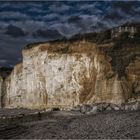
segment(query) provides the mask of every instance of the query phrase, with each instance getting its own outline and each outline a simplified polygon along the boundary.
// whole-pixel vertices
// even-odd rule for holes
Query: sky
[[[97,32],[117,26],[118,26],[127,22],[140,22],[140,1],[124,1],[126,0],[118,1],[75,1],[55,1],[51,0],[51,1],[20,1],[0,1],[0,67],[11,67],[22,60],[21,51],[27,44],[31,43],[51,40],[60,39],[64,37],[69,38],[74,35],[79,33],[83,34],[89,32]]]

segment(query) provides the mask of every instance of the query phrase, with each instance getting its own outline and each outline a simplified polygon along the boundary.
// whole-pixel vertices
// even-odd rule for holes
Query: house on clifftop
[[[140,24],[138,23],[128,23],[124,24],[122,26],[116,27],[111,30],[111,37],[112,39],[115,38],[119,37],[122,33],[128,33],[130,38],[134,38],[134,36],[138,31],[140,28]]]

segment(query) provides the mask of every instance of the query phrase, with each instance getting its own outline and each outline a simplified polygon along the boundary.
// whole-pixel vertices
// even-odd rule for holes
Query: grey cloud
[[[112,2],[112,5],[108,7],[107,11],[111,11],[109,12],[108,12],[104,15],[103,20],[99,21],[102,22],[106,23],[107,26],[108,24],[108,28],[111,28],[113,26],[117,26],[127,22],[131,22],[140,21],[140,15],[138,13],[140,12],[138,9],[139,9],[139,6],[136,1],[132,1],[134,2],[130,1],[129,2],[123,1],[125,2]],[[138,11],[139,11],[139,12],[135,12]]]
[[[45,13],[47,12],[42,9],[38,7],[33,7],[26,10],[29,12],[34,12],[40,14]]]
[[[42,8],[42,3],[39,2],[35,3],[31,2],[27,2],[26,4],[27,6],[32,8],[33,7],[38,8]],[[23,5],[22,1],[21,4]]]
[[[86,3],[83,5],[78,5],[80,10],[84,10],[92,8],[93,9],[94,9],[97,3],[98,2],[95,2],[91,4],[86,4]]]
[[[111,14],[110,12],[107,16],[106,14],[103,19],[104,21],[111,20],[115,22],[121,19],[122,19],[126,18],[122,15],[124,14],[118,14],[117,12],[113,12],[113,10]]]
[[[53,4],[49,6],[49,10],[52,12],[63,12],[71,9],[71,6],[65,4],[61,2],[57,2],[53,3]]]
[[[31,7],[42,8],[42,4],[38,2],[39,3],[35,3],[27,1],[27,3],[24,1],[7,1],[6,3],[6,0],[4,0],[4,2],[1,1],[0,4],[0,8],[6,8],[11,7],[15,9],[27,8],[28,6],[28,8]]]
[[[62,36],[57,30],[53,30],[47,29],[45,30],[37,30],[37,31],[33,33],[33,37],[37,38],[41,38],[39,37],[44,38],[47,40],[51,40],[55,39],[62,38]]]
[[[121,2],[117,1],[113,3],[112,4],[112,8],[117,9],[117,10],[120,9],[121,11],[126,13],[127,14],[133,14],[134,9],[140,6],[138,6],[138,1],[123,1]]]
[[[6,63],[7,63],[7,60],[3,59],[0,59],[0,63],[3,63],[1,64]]]
[[[0,60],[5,60],[5,63],[0,62],[0,66],[6,66],[15,65],[18,61],[19,63],[19,59],[17,58],[21,58],[21,51],[23,47],[27,44],[32,42],[33,41],[29,42],[25,40],[27,39],[23,38],[22,39],[20,38],[12,38],[5,35],[0,34],[0,54],[4,54],[2,55],[0,55]]]
[[[17,37],[15,38],[20,37],[24,37],[26,35],[24,31],[20,28],[16,26],[12,25],[8,25],[10,26],[7,26],[5,33],[5,34],[9,35],[13,37]]]
[[[79,5],[79,11],[83,11],[84,14],[84,12],[90,14],[94,14],[98,15],[103,14],[103,11],[102,10],[97,8],[96,6],[98,5],[98,2],[93,1],[95,2],[88,4],[86,4],[86,3],[82,5],[83,4]]]
[[[45,29],[43,28],[47,27],[47,23],[43,21],[39,21],[29,20],[25,20],[27,21],[23,21],[11,22],[11,24],[15,24],[14,25],[19,27],[25,30],[26,31],[30,32],[34,32],[36,30],[41,29]]]
[[[65,23],[61,24],[63,23],[57,23],[59,24],[55,24],[50,27],[53,28],[59,31],[60,35],[61,33],[63,37],[64,36],[68,38],[69,38],[74,35],[80,32],[81,30],[81,28],[79,27],[77,27],[72,24]]]
[[[71,24],[77,28],[78,29],[79,27],[81,31],[80,32],[82,33],[90,31],[89,32],[93,29],[92,27],[96,25],[98,21],[99,22],[100,21],[100,17],[99,17],[95,15],[82,15],[80,16],[73,16],[68,19],[68,23]]]
[[[0,32],[1,32],[11,23],[8,23],[4,21],[0,21],[0,26],[1,28]]]
[[[97,31],[104,30],[124,23],[128,21],[140,21],[140,1],[138,5],[137,2],[126,2],[128,1],[123,2],[117,1],[119,2],[109,1],[110,2],[105,1],[97,2],[93,1],[89,2],[86,1],[82,2],[81,1],[77,2],[63,2],[50,1],[46,2],[28,2],[23,5],[23,2],[19,2],[15,4],[15,2],[9,2],[1,4],[0,1],[0,8],[5,10],[0,12],[0,28],[1,26],[0,33],[0,60],[8,60],[0,64],[5,65],[13,64],[17,62],[20,57],[21,59],[21,48],[25,45],[29,43],[35,42],[55,39],[64,36],[68,38],[78,33],[92,32]],[[16,27],[15,32],[7,29],[8,25],[12,25]],[[12,9],[16,9],[13,12]],[[19,39],[18,36],[22,36]],[[14,32],[14,37],[13,35]]]
[[[46,15],[42,16],[42,18],[46,19],[46,20],[54,20],[54,19],[56,20],[60,18],[60,15],[56,13],[52,13],[52,14],[46,14]],[[41,16],[40,17],[41,17]]]
[[[27,15],[19,12],[7,11],[2,11],[4,12],[0,12],[0,19],[5,19],[14,18],[23,20],[28,19],[29,19],[31,18]]]
[[[68,20],[69,23],[76,23],[81,21],[83,19],[79,16],[71,16]]]

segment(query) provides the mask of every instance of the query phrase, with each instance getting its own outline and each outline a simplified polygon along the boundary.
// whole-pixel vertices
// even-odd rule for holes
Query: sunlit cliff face
[[[4,106],[12,108],[13,107],[38,108],[50,108],[54,107],[69,108],[76,105],[83,104],[89,104],[105,102],[109,103],[120,104],[128,101],[128,99],[134,98],[139,101],[140,84],[139,81],[140,76],[139,71],[139,66],[140,60],[139,55],[140,49],[139,45],[134,46],[133,44],[124,44],[124,47],[117,49],[114,47],[113,43],[109,43],[104,45],[98,45],[92,42],[84,40],[80,40],[78,41],[69,41],[65,42],[61,41],[34,44],[27,48],[22,51],[23,57],[23,62],[15,66],[10,76],[9,75],[3,83],[4,87],[3,94],[3,98]]]

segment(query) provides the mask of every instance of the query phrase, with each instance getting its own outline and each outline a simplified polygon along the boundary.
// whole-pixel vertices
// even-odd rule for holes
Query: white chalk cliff
[[[104,45],[98,45],[92,42],[84,40],[76,40],[78,41],[64,42],[50,42],[44,43],[32,44],[27,48],[22,51],[23,57],[23,62],[16,65],[10,75],[3,81],[0,76],[0,96],[3,95],[2,99],[4,103],[4,107],[13,108],[19,107],[30,108],[49,108],[56,107],[69,108],[81,104],[89,104],[103,102],[119,104],[126,102],[132,98],[139,101],[140,85],[140,46],[133,47],[130,45],[118,50],[113,47],[112,43]],[[2,91],[2,83],[4,88]]]

